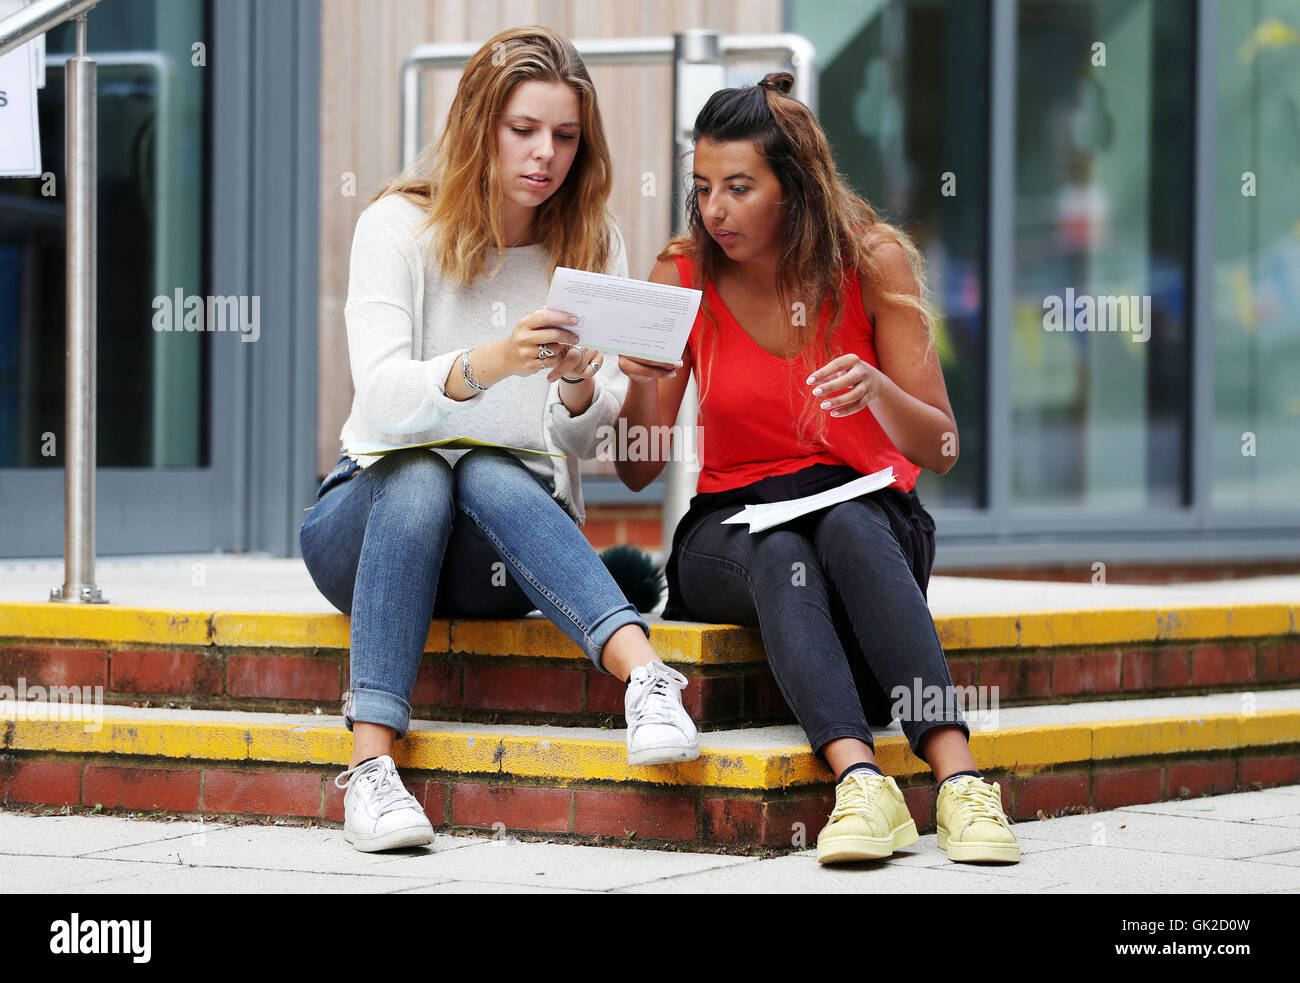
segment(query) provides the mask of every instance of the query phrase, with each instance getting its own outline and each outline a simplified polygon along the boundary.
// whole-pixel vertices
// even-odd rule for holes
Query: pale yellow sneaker
[[[862,772],[856,772],[845,777],[836,787],[836,802],[828,823],[818,835],[817,850],[819,864],[826,864],[881,859],[888,857],[896,850],[918,842],[919,835],[902,795],[893,779]]]
[[[1010,829],[1010,822],[1002,807],[1000,784],[987,782],[974,776],[963,776],[942,784],[937,803],[937,844],[940,849],[945,849],[950,860],[963,862],[984,861],[1020,862],[1020,851],[1017,841]]]

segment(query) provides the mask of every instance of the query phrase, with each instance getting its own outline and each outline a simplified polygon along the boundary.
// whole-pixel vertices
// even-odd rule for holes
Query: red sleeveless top
[[[790,474],[814,464],[847,465],[864,476],[893,465],[896,489],[912,491],[921,468],[903,457],[867,407],[847,417],[831,417],[828,410],[816,410],[826,416],[827,428],[822,442],[799,439],[796,425],[801,408],[809,401],[822,402],[827,396],[813,397],[803,374],[791,379],[790,365],[799,359],[784,359],[767,352],[748,335],[725,306],[711,281],[705,283],[705,299],[718,320],[716,335],[707,323],[702,303],[688,341],[697,386],[704,395],[699,414],[701,468],[696,491],[708,494],[742,487],[771,476]],[[832,358],[851,351],[878,369],[873,326],[868,320],[862,303],[856,270],[846,277],[842,299],[842,318],[832,346]],[[690,258],[674,256],[683,287],[693,285],[694,270]],[[824,331],[831,315],[828,304],[819,315],[819,331]],[[715,359],[710,375],[708,359]]]

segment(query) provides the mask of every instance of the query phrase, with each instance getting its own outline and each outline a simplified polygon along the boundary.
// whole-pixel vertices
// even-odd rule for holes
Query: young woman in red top
[[[815,115],[790,95],[791,75],[775,72],[756,86],[718,91],[696,119],[693,191],[688,199],[689,233],[670,242],[649,279],[706,291],[683,361],[674,367],[622,356],[619,365],[632,382],[622,412],[630,428],[673,424],[691,371],[699,387],[703,459],[697,495],[676,531],[668,565],[670,595],[665,617],[758,625],[774,676],[818,756],[836,773],[836,806],[817,841],[822,863],[884,858],[919,838],[899,789],[876,765],[869,722],[887,725],[898,715],[912,751],[927,762],[939,781],[937,839],[953,861],[1019,861],[1019,849],[1001,805],[1000,787],[984,781],[969,752],[969,737],[925,597],[933,557],[934,523],[912,490],[921,467],[944,475],[957,459],[957,429],[933,346],[918,251],[905,234],[882,221],[839,175]],[[893,465],[895,484],[758,534],[720,521],[749,504],[814,494]],[[637,490],[656,478],[664,462],[620,459],[615,463],[622,481]]]

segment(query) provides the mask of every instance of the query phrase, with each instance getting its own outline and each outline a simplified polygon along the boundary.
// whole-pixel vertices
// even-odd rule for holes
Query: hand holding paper
[[[677,362],[685,348],[702,298],[702,291],[560,267],[555,270],[546,302],[546,308],[576,315],[580,321],[572,330],[577,333],[584,348],[670,363]]]

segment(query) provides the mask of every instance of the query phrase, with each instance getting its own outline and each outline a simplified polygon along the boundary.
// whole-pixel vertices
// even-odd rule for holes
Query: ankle
[[[848,766],[836,779],[837,783],[842,781],[851,774],[855,773],[874,774],[880,777],[884,777],[884,773],[876,764],[869,762],[857,762]]]
[[[937,783],[936,789],[942,789],[943,785],[961,776],[970,776],[983,779],[982,773],[977,769],[954,772]]]

